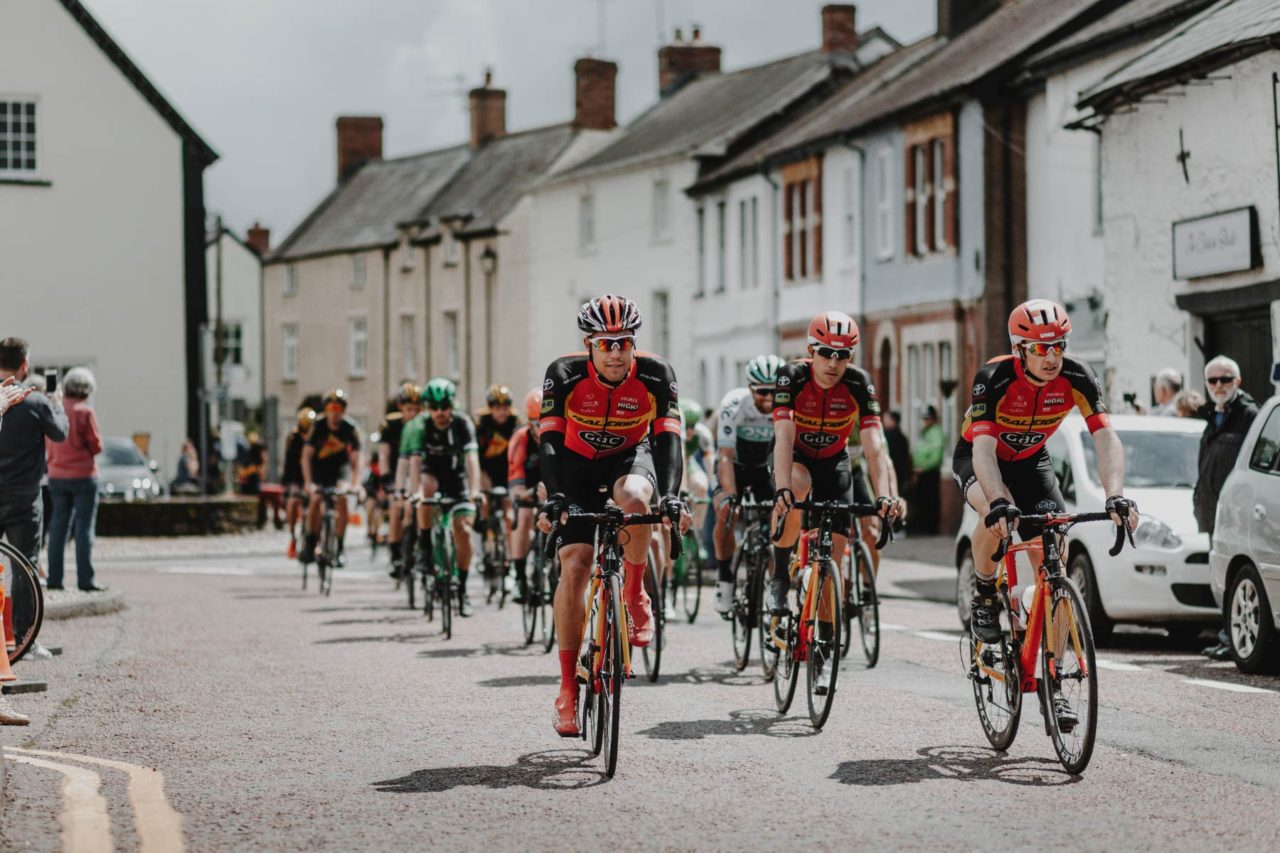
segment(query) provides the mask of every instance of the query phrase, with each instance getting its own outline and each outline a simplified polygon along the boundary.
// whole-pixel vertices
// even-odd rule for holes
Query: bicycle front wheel
[[[546,564],[542,596],[542,640],[544,653],[550,653],[555,644],[554,601],[558,584],[559,572],[558,555],[553,554]]]
[[[621,617],[622,611],[619,585],[617,579],[610,579],[610,593],[607,603],[614,605],[609,608],[613,616],[606,621],[605,647],[602,651],[600,714],[598,724],[604,729],[605,770],[607,778],[612,778],[616,771],[620,733],[621,692],[626,677],[623,660],[622,644],[625,640],[625,623]]]
[[[815,729],[821,729],[829,717],[835,694],[841,656],[841,636],[844,625],[841,615],[842,594],[839,576],[833,563],[828,561],[821,567],[814,596],[816,610],[806,662],[807,703],[811,722]]]
[[[765,599],[765,589],[770,580],[767,573],[770,556],[768,552],[762,550],[756,555],[759,580],[756,600],[758,643],[763,675],[766,681],[776,679],[781,654],[781,650],[775,641],[774,636],[772,615],[764,605]]]
[[[989,742],[995,750],[1005,751],[1012,745],[1017,733],[1022,706],[1022,673],[1017,647],[1013,644],[1008,616],[1010,612],[1006,587],[1001,586],[999,594],[1002,600],[1001,619],[1002,635],[999,643],[987,644],[976,640],[968,631],[964,640],[969,666],[969,673],[980,723]]]
[[[23,555],[6,542],[0,542],[0,563],[4,564],[10,579],[9,597],[11,610],[11,625],[15,647],[6,650],[10,664],[15,663],[25,655],[34,643],[42,626],[44,606],[43,591],[38,581],[35,569]]]
[[[756,574],[747,563],[747,553],[745,549],[739,551],[734,566],[734,594],[731,613],[733,650],[736,670],[742,671],[749,662],[752,634],[755,621],[758,617],[758,598],[755,594]]]
[[[645,588],[650,598],[653,612],[653,635],[649,644],[642,649],[642,653],[648,681],[652,683],[656,682],[660,672],[662,649],[664,642],[665,604],[663,584],[658,582],[657,563],[650,554],[647,564],[644,580]]]
[[[700,557],[696,538],[691,531],[684,536],[682,556],[685,562],[684,576],[680,584],[682,606],[688,622],[694,623],[699,613],[703,578],[703,562]]]
[[[773,676],[773,686],[777,710],[781,714],[786,714],[791,706],[798,684],[800,666],[796,658],[798,639],[798,621],[792,612],[763,621],[770,623],[777,622],[772,632],[783,646],[775,655],[775,670]],[[777,645],[771,640],[771,645]]]
[[[867,667],[874,668],[877,664],[880,652],[880,627],[876,576],[872,559],[865,543],[859,542],[856,548],[856,571],[854,575],[855,589],[853,599],[856,603],[856,615],[861,643]]]
[[[1050,582],[1048,617],[1045,621],[1041,652],[1042,680],[1050,732],[1056,753],[1064,768],[1073,775],[1081,773],[1089,763],[1095,742],[1097,714],[1097,687],[1095,649],[1086,606],[1076,586],[1067,578],[1053,578]]]

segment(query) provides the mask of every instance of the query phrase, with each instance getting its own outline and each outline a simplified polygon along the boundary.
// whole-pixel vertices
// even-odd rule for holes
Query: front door
[[[1229,315],[1212,315],[1204,317],[1205,331],[1205,362],[1218,355],[1225,355],[1235,360],[1240,366],[1242,377],[1242,387],[1260,404],[1274,393],[1270,377],[1273,360],[1272,329],[1269,305],[1250,309]],[[1202,383],[1187,386],[1204,392]]]

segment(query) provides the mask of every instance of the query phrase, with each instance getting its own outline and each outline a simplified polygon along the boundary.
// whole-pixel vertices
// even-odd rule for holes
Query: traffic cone
[[[4,594],[4,565],[0,562],[0,607],[3,611],[3,631],[5,642],[5,654],[0,655],[0,682],[10,682],[19,680],[12,670],[9,661],[9,655],[10,643],[16,650],[16,644],[13,639],[12,618],[12,601]]]

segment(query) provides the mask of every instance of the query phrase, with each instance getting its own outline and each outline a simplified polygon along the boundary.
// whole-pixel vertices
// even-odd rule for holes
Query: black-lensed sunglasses
[[[767,397],[772,397],[775,395],[776,389],[772,387],[761,387],[757,386],[751,388],[752,393],[758,396]]]
[[[814,349],[815,354],[825,359],[842,361],[851,359],[853,351],[845,348],[839,349],[823,346],[819,346]]]
[[[1205,381],[1208,384],[1228,384],[1236,380],[1236,376],[1216,376],[1214,377],[1207,377]]]

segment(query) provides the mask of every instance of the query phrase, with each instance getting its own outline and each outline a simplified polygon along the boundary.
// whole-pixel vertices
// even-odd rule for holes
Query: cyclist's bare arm
[[[419,455],[415,455],[410,458],[408,471],[409,489],[410,493],[414,494],[418,493],[422,484],[421,470],[422,472],[422,457]]]
[[[481,481],[481,472],[479,460],[479,455],[477,450],[470,450],[465,453],[465,465],[468,481],[471,486],[472,491],[478,494]]]
[[[1004,485],[996,453],[997,442],[994,436],[977,434],[974,438],[972,459],[975,474],[987,505],[974,507],[984,516],[990,509],[990,502],[1001,497],[1011,502],[1011,496]],[[1007,537],[1009,532],[1006,523],[1002,518],[994,532],[1002,538]]]
[[[892,466],[888,464],[884,450],[881,428],[878,423],[860,430],[860,438],[875,498],[882,497],[894,497],[897,489],[891,484]],[[893,512],[896,508],[892,505],[881,514]]]
[[[390,469],[390,447],[388,444],[379,442],[378,449],[379,471],[386,472]]]
[[[792,489],[792,460],[796,430],[794,421],[787,419],[774,421],[775,445],[774,450],[774,472],[776,490]]]
[[[1108,426],[1099,429],[1093,433],[1100,479],[1104,487],[1106,497],[1119,496],[1123,494],[1125,467],[1123,446],[1114,428]],[[1137,509],[1130,509],[1128,521],[1131,527],[1135,527],[1139,519]]]
[[[723,447],[718,450],[717,480],[723,491],[729,494],[737,494],[734,468],[735,452],[732,447]]]
[[[353,493],[358,493],[360,489],[360,476],[362,465],[362,455],[357,448],[349,448],[349,458],[351,462],[352,479],[350,488]]]

